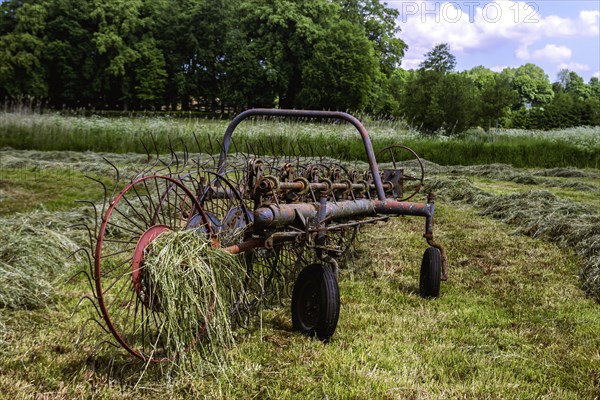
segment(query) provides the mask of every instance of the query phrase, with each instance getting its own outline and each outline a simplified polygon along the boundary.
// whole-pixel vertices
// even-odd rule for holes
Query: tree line
[[[559,72],[556,82],[552,84],[542,68],[530,63],[514,68],[506,68],[500,72],[495,72],[480,65],[464,72],[455,72],[456,60],[447,44],[438,44],[426,55],[418,70],[396,70],[390,81],[390,92],[395,101],[390,102],[390,114],[403,116],[413,125],[428,133],[443,132],[447,134],[460,133],[471,127],[478,126],[488,129],[492,127],[503,127],[533,129],[551,129],[585,125],[600,125],[600,81],[595,76],[587,83],[575,72],[564,69]]]
[[[0,100],[8,103],[34,99],[51,108],[79,108],[135,110],[207,110],[214,112],[260,107],[302,108],[344,110],[401,118],[427,132],[457,133],[473,126],[506,126],[548,128],[587,124],[600,124],[600,88],[597,77],[586,83],[574,72],[564,71],[553,85],[540,67],[530,64],[497,73],[480,66],[464,72],[455,72],[456,61],[447,45],[441,44],[433,48],[417,71],[405,71],[399,67],[407,47],[396,24],[398,11],[374,0],[7,0],[0,4]]]

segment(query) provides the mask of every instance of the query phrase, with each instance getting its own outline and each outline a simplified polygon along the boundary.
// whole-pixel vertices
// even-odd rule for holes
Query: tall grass
[[[147,148],[162,153],[186,150],[217,154],[228,121],[203,119],[176,119],[165,117],[119,118],[64,116],[53,114],[32,114],[0,113],[0,147],[6,146],[19,149],[88,151],[122,153],[145,153]],[[376,150],[392,144],[402,143],[412,147],[421,156],[436,163],[446,165],[504,163],[519,167],[561,167],[600,168],[600,127],[570,129],[552,132],[530,131],[497,131],[492,134],[477,132],[454,138],[442,136],[434,138],[423,136],[399,121],[366,121]],[[268,154],[318,156],[335,154],[337,158],[348,160],[367,160],[363,145],[353,126],[337,123],[320,123],[304,120],[289,122],[258,119],[242,123],[234,135],[234,150],[264,155]]]

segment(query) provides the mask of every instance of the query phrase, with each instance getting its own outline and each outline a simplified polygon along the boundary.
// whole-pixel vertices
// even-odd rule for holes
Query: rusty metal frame
[[[228,126],[225,133],[222,147],[217,168],[219,174],[223,173],[233,132],[242,121],[248,118],[256,116],[292,117],[297,118],[302,117],[315,118],[334,119],[343,120],[353,125],[358,131],[362,139],[375,186],[378,198],[383,201],[386,198],[379,172],[372,144],[368,132],[362,123],[355,117],[345,112],[329,111],[298,110],[280,109],[265,109],[257,108],[244,111],[235,117]]]

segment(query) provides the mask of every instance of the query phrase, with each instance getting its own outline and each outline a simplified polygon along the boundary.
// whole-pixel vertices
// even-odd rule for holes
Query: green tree
[[[425,59],[419,66],[421,69],[430,70],[443,73],[446,73],[454,71],[456,64],[456,57],[451,53],[449,45],[446,43],[442,43],[435,46],[432,50],[425,54]]]
[[[67,0],[52,0],[49,4],[44,40],[46,44],[44,56],[44,62],[47,73],[47,80],[50,106],[59,107],[65,106],[69,107],[96,106],[97,99],[101,96],[99,87],[101,72],[96,63],[95,53],[96,49],[92,42],[92,38],[95,25],[90,17],[91,7],[91,1]]]
[[[585,82],[581,76],[579,76],[576,72],[570,71],[568,74],[568,79],[566,83],[565,89],[567,93],[573,94],[576,98],[580,100],[584,100],[588,98],[591,94],[591,89]]]
[[[494,79],[497,74],[491,70],[481,65],[472,68],[471,70],[466,71],[466,74],[479,90],[483,90],[485,87],[494,83]]]
[[[600,100],[600,79],[596,77],[592,77],[589,82],[590,92],[590,96]]]
[[[492,74],[490,80],[486,80],[483,87],[480,90],[479,100],[481,113],[482,122],[484,126],[491,126],[493,122],[497,128],[501,119],[508,115],[510,111],[510,107],[518,100],[518,95],[511,87],[509,79],[505,75],[497,74]]]
[[[337,0],[342,7],[342,11],[344,18],[352,22],[362,25],[365,31],[367,38],[373,43],[373,47],[380,64],[380,70],[386,77],[390,77],[399,66],[407,48],[406,43],[397,37],[401,31],[396,22],[399,15],[399,10],[392,8],[388,8],[385,3],[375,0]]]
[[[337,110],[362,110],[369,105],[373,97],[373,90],[378,79],[379,70],[378,61],[372,43],[367,39],[361,26],[352,23],[348,21],[339,21],[328,29],[324,38],[315,44],[312,56],[305,64],[302,71],[303,81],[303,87],[299,95],[299,106],[309,108],[321,108]]]
[[[38,99],[45,98],[47,94],[46,74],[43,63],[45,44],[42,38],[44,33],[47,10],[43,4],[37,4],[25,3],[16,9],[14,1],[2,6],[2,11],[15,15],[15,24],[11,27],[6,18],[3,18],[3,29],[12,29],[0,37],[0,92],[0,96],[14,99],[23,96],[31,96]]]
[[[155,22],[159,12],[165,11],[159,2],[136,0],[127,1],[123,0],[93,0],[93,10],[90,15],[98,25],[98,30],[93,34],[92,42],[95,46],[98,54],[97,63],[102,69],[101,91],[105,96],[105,101],[109,106],[116,107],[120,102],[125,110],[130,106],[137,108],[141,106],[142,102],[159,98],[162,93],[166,73],[164,69],[165,63],[153,37]],[[158,82],[149,83],[147,79],[158,79]]]
[[[510,81],[512,86],[517,92],[519,96],[519,102],[515,104],[515,109],[528,104],[534,107],[538,107],[550,103],[554,95],[550,82],[543,69],[533,64],[529,63],[515,69],[507,68],[502,72]]]
[[[309,59],[312,53],[313,47],[324,35],[334,16],[339,13],[339,6],[326,0],[302,0],[298,1],[286,0],[249,0],[241,3],[236,17],[244,32],[241,38],[249,49],[244,52],[254,57],[255,68],[263,69],[268,83],[272,86],[279,100],[279,105],[283,108],[292,108],[297,106],[297,97],[302,87],[302,71],[305,60]]]
[[[451,73],[446,74],[440,71],[420,69],[415,76],[406,83],[402,94],[401,109],[409,122],[418,127],[423,131],[431,134],[443,129],[448,134],[459,133],[476,124],[479,115],[475,84],[465,74]]]

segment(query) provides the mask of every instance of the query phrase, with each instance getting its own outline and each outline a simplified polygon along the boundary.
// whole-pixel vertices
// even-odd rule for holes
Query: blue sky
[[[580,0],[576,1],[556,0],[521,1],[503,0],[488,1],[478,0],[453,1],[387,1],[387,5],[401,11],[397,22],[402,31],[399,36],[410,46],[402,62],[402,67],[408,69],[416,68],[423,59],[423,54],[439,43],[448,42],[457,59],[457,69],[462,70],[481,65],[499,71],[506,67],[516,67],[530,62],[540,66],[546,71],[551,81],[555,81],[559,70],[565,68],[578,73],[587,81],[593,76],[600,77],[600,0]]]

